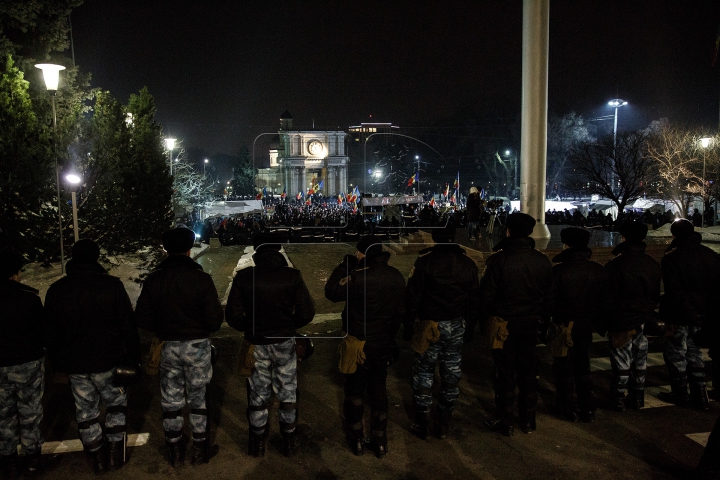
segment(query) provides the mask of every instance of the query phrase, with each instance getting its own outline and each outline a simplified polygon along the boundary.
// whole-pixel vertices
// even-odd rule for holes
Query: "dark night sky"
[[[518,115],[521,95],[522,2],[518,0],[434,1],[251,1],[89,0],[72,14],[76,63],[93,74],[93,85],[107,89],[124,102],[144,85],[156,98],[158,117],[166,132],[183,140],[186,147],[201,148],[210,153],[234,153],[260,132],[277,131],[279,116],[287,105],[298,125],[345,129],[366,120],[389,121],[405,129],[460,121],[469,111],[486,120]],[[711,68],[720,17],[719,0],[552,0],[550,8],[549,110],[561,114],[576,111],[588,119],[612,113],[606,102],[618,96],[631,103],[620,112],[619,129],[639,128],[660,117],[716,128],[720,95],[720,67]]]

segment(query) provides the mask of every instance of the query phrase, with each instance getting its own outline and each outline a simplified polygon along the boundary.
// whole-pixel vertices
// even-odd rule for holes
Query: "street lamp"
[[[628,105],[628,102],[621,99],[616,98],[608,102],[608,105],[615,109],[614,114],[614,128],[613,132],[614,136],[613,147],[615,152],[617,132],[618,112],[618,108]],[[614,191],[615,183],[614,172],[612,172],[612,177],[611,190]]]
[[[65,69],[64,66],[52,64],[36,64],[35,67],[42,70],[46,88],[50,92],[51,98],[53,117],[53,130],[54,134],[53,139],[55,168],[56,178],[57,199],[58,203],[58,221],[60,236],[61,273],[65,274],[64,259],[64,253],[63,234],[60,197],[60,186],[59,171],[56,148],[57,128],[57,121],[55,101],[55,97],[57,92],[59,81],[59,72]]]
[[[66,181],[71,184],[71,197],[73,220],[74,240],[76,243],[79,239],[79,233],[77,217],[77,207],[76,192],[82,180],[81,177],[76,174],[71,173],[65,176]]]
[[[705,182],[706,174],[706,151],[703,151],[703,161],[702,184],[702,191],[703,211],[702,216],[701,227],[704,228],[705,226],[705,192],[706,186]],[[704,150],[708,148],[712,141],[712,137],[705,137],[700,139],[701,146]],[[713,215],[717,215],[715,211]]]
[[[173,169],[172,160],[172,151],[174,148],[176,140],[175,138],[168,138],[164,139],[169,155],[169,168],[170,176],[172,176]]]
[[[205,176],[206,172],[206,167],[209,162],[208,158],[204,159],[203,170],[203,176]]]

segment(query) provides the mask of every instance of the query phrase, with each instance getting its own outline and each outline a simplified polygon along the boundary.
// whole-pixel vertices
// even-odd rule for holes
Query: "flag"
[[[287,195],[286,193],[286,189],[284,186],[281,196],[282,199],[285,199]]]
[[[458,170],[457,176],[454,183],[454,188],[455,190],[459,190],[459,172]]]
[[[480,198],[483,199],[485,198],[485,192],[484,188],[481,188],[480,194]]]
[[[352,198],[352,194],[347,194],[346,197],[346,201],[349,203],[353,201]]]
[[[258,192],[256,196],[256,200],[262,200],[263,196],[263,193],[262,192]]]
[[[306,205],[310,205],[311,204],[311,200],[312,199],[308,198],[305,203]]]
[[[320,180],[320,181],[316,187],[316,191],[322,190],[324,187],[324,180]]]
[[[266,187],[263,187],[262,192],[263,199],[264,198],[268,197],[267,196],[267,192]]]
[[[340,206],[342,204],[345,198],[344,194],[341,191],[338,196],[337,202]]]
[[[430,201],[429,204],[430,205],[434,207],[435,205],[435,201],[434,196],[433,196]]]
[[[357,186],[355,186],[353,192],[353,200],[356,204],[359,203],[360,199],[360,194],[359,190]]]
[[[444,197],[447,199],[449,196],[449,185],[450,184],[446,183],[444,194]]]
[[[409,187],[416,183],[417,182],[418,172],[417,172],[408,180],[407,185]]]
[[[300,200],[300,199],[304,198],[304,193],[301,191],[297,194],[296,199],[296,200]]]
[[[456,195],[454,192],[451,198],[451,203],[455,203],[456,201]]]
[[[308,190],[307,195],[309,196],[314,194],[315,192],[314,188],[313,187],[312,185]]]

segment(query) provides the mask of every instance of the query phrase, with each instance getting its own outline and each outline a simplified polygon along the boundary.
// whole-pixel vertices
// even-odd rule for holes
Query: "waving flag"
[[[454,183],[454,188],[455,190],[459,190],[460,187],[459,182],[459,172],[458,170],[457,176]]]
[[[414,172],[416,173],[408,180],[407,185],[409,187],[416,183],[418,178],[418,172]]]
[[[304,198],[304,194],[301,190],[296,196],[296,200],[300,200],[300,199]]]
[[[312,199],[308,198],[305,203],[307,205],[311,205],[311,200]]]
[[[360,199],[360,194],[359,190],[357,186],[355,186],[353,191],[353,195],[352,197],[355,204],[359,203]]]
[[[286,193],[286,189],[284,186],[283,191],[281,195],[281,199],[285,199],[287,195]]]
[[[320,180],[320,181],[317,185],[315,189],[316,191],[320,191],[321,190],[324,188],[324,180]]]
[[[446,183],[444,194],[444,197],[447,199],[449,196],[449,185],[450,184]]]
[[[258,192],[256,196],[256,200],[262,200],[263,196],[263,192]]]
[[[434,207],[435,205],[435,201],[434,196],[433,196],[430,201],[429,204],[430,205]]]
[[[345,198],[343,192],[339,193],[337,200],[337,202],[340,206],[343,202],[344,198]]]
[[[267,196],[267,192],[266,187],[263,187],[262,192],[263,198],[266,198]]]
[[[456,203],[456,195],[454,192],[451,198],[451,203]]]

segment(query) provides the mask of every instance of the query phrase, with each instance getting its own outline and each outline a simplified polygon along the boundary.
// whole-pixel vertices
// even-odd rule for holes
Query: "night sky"
[[[158,119],[167,133],[182,140],[185,147],[205,150],[209,154],[234,153],[261,132],[276,131],[286,105],[294,117],[295,126],[341,129],[367,121],[393,122],[408,134],[428,126],[458,124],[473,118],[488,122],[519,115],[521,98],[522,8],[521,0],[431,1],[250,1],[88,0],[72,14],[76,64],[93,75],[92,85],[109,90],[125,103],[130,95],[146,85],[157,101]],[[631,104],[620,112],[619,130],[640,128],[661,117],[717,129],[720,94],[720,65],[711,68],[720,21],[720,1],[604,0],[552,0],[550,7],[549,110],[561,115],[574,110],[589,120],[612,113],[606,102],[618,96]]]

